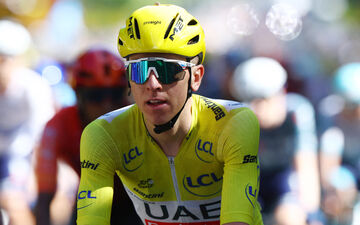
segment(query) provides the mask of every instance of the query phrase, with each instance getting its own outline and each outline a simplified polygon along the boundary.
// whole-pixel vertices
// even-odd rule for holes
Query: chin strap
[[[190,98],[192,94],[191,83],[191,67],[189,68],[190,74],[190,79],[189,77],[188,87],[187,96],[185,101],[182,107],[179,111],[171,120],[166,123],[159,125],[155,125],[154,132],[157,134],[159,134],[166,131],[172,129],[175,124],[177,120],[184,108],[186,103],[187,103],[188,99]]]

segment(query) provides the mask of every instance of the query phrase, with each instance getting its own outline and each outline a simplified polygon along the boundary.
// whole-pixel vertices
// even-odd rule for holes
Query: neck
[[[167,131],[163,132],[159,134],[156,134],[153,129],[155,126],[149,123],[145,120],[145,124],[150,134],[164,152],[168,156],[176,156],[178,152],[182,142],[190,129],[192,121],[191,108],[192,102],[192,98],[189,98],[183,110],[173,128]]]

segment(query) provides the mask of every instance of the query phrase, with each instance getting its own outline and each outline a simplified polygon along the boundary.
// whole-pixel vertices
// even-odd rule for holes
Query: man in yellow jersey
[[[102,116],[87,126],[82,134],[80,156],[82,164],[81,175],[77,204],[79,225],[106,225],[110,224],[114,171],[119,176],[143,223],[147,225],[254,225],[263,224],[257,197],[259,188],[259,166],[258,161],[259,126],[257,118],[251,110],[239,102],[211,99],[191,93],[199,89],[204,72],[203,62],[205,54],[204,32],[197,19],[182,8],[174,5],[156,5],[143,7],[133,12],[119,33],[118,50],[126,60],[128,81],[135,103]]]

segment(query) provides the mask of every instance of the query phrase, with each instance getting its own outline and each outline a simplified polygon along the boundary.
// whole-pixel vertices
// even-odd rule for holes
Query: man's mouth
[[[155,105],[160,105],[165,103],[167,102],[163,100],[159,100],[155,99],[157,100],[150,100],[146,102],[147,104],[157,106]]]

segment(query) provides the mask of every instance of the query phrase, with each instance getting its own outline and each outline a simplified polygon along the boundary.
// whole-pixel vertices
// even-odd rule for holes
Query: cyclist
[[[14,21],[4,19],[0,21],[0,134],[0,209],[0,223],[2,219],[1,213],[9,218],[3,221],[5,225],[9,219],[12,225],[22,224],[33,224],[33,217],[30,210],[30,204],[32,199],[33,193],[29,187],[32,182],[29,178],[32,174],[30,169],[31,165],[30,163],[33,150],[47,121],[52,117],[55,112],[55,105],[50,86],[42,79],[38,73],[24,65],[25,56],[31,45],[31,35],[27,29],[22,25]]]
[[[322,216],[320,209],[320,185],[317,158],[317,142],[314,109],[309,100],[299,94],[286,92],[287,72],[278,61],[267,57],[253,57],[237,65],[229,84],[230,91],[235,98],[249,103],[260,121],[260,137],[259,152],[261,168],[261,172],[259,200],[263,209],[265,224],[302,224],[321,224]]]
[[[319,105],[319,112],[320,118],[323,118],[323,132],[321,135],[321,146],[320,163],[322,183],[323,202],[322,206],[327,217],[327,224],[360,224],[360,191],[360,144],[358,140],[360,132],[360,96],[359,92],[360,84],[360,62],[353,62],[340,65],[335,72],[332,80],[332,93],[323,99]]]
[[[126,96],[127,84],[125,76],[125,66],[123,62],[119,57],[108,51],[103,49],[96,48],[87,50],[78,56],[74,63],[70,68],[71,73],[70,82],[77,96],[77,104],[72,106],[61,109],[46,125],[40,144],[36,152],[35,168],[37,184],[39,192],[36,208],[36,220],[38,225],[44,224],[49,225],[51,220],[50,211],[50,205],[56,192],[57,186],[57,162],[60,161],[64,162],[68,165],[80,176],[81,167],[87,167],[86,162],[80,162],[80,138],[84,127],[90,122],[105,113],[120,107],[124,106],[129,103]],[[114,210],[122,212],[131,215],[131,202],[129,200],[122,205],[114,204]],[[119,190],[117,197],[128,197],[120,192],[121,186],[116,190]],[[127,224],[127,221],[123,220],[118,224]],[[117,214],[114,214],[113,221],[117,220]],[[122,183],[115,180],[117,187]],[[131,225],[136,224],[133,218]],[[75,216],[72,221],[75,225]]]
[[[239,102],[211,99],[191,93],[198,90],[204,73],[203,63],[205,52],[204,33],[197,19],[180,6],[156,4],[143,7],[133,12],[119,33],[118,48],[122,57],[126,58],[127,72],[129,83],[135,104],[104,115],[87,126],[82,134],[80,158],[90,166],[82,169],[77,203],[78,211],[77,224],[109,224],[112,193],[113,175],[114,171],[121,179],[127,192],[144,224],[178,225],[183,224],[206,225],[225,224],[229,225],[256,224],[263,224],[257,197],[259,186],[259,168],[257,154],[258,149],[259,127],[256,117],[252,111]]]
[[[45,81],[41,79],[40,75],[25,65],[26,55],[31,46],[31,35],[27,29],[21,24],[12,20],[1,19],[0,24],[0,134],[0,222],[14,224],[27,224],[32,225],[34,221],[30,208],[33,193],[30,188],[31,180],[31,158],[33,150],[47,121],[52,117],[55,112],[55,105],[50,86]]]

